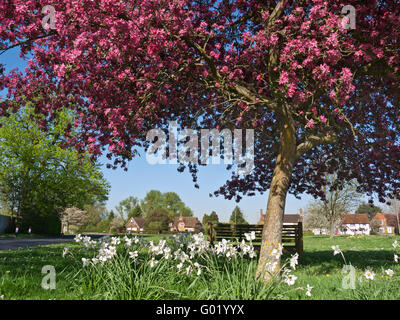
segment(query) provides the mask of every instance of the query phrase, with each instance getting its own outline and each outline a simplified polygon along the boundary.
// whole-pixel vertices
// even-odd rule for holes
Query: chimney
[[[299,211],[300,221],[303,221],[303,210],[301,207]]]
[[[264,218],[263,217],[263,211],[264,210],[260,209],[260,219]]]

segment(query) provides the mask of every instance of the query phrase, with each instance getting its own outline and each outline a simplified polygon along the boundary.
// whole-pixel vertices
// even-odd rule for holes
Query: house
[[[298,222],[303,222],[302,208],[301,210],[300,208],[300,214],[285,214],[283,218],[283,223],[286,224],[290,225],[293,224],[298,224]],[[257,224],[259,225],[263,225],[264,224],[265,214],[263,214],[263,210],[261,208],[260,211],[260,216],[259,220]]]
[[[374,216],[371,220],[371,226],[373,230],[383,234],[395,234],[395,233],[398,228],[398,223],[397,218],[395,214],[390,214],[378,213],[374,215]]]
[[[196,217],[184,216],[180,215],[179,217],[175,217],[171,223],[170,222],[169,227],[170,231],[175,232],[194,232],[198,230],[202,230],[203,228],[202,224],[198,218]]]
[[[134,217],[130,218],[126,225],[126,231],[130,233],[133,232],[143,232],[143,230],[146,219],[142,217]]]
[[[311,230],[314,235],[328,235],[328,232],[326,228],[314,228]]]
[[[370,225],[367,214],[342,214],[341,219],[341,225],[338,231],[338,234],[343,235],[358,235],[360,234],[369,235],[371,230]]]

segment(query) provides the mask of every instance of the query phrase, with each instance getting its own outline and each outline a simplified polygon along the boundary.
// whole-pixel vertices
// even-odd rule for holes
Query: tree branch
[[[311,150],[313,148],[320,145],[328,144],[332,144],[336,143],[338,139],[336,135],[323,135],[325,136],[310,135],[304,142],[297,146],[296,155],[296,159],[298,159],[304,154]]]

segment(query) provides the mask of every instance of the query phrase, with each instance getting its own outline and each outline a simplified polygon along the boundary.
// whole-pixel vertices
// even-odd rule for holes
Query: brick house
[[[196,230],[200,230],[203,228],[202,224],[198,218],[196,217],[184,216],[180,215],[179,217],[175,217],[171,223],[170,222],[169,227],[170,231],[175,232],[195,232]]]
[[[378,213],[374,215],[374,216],[371,220],[371,225],[377,229],[373,231],[376,231],[383,234],[395,234],[398,228],[398,223],[397,218],[395,214],[390,214]]]
[[[125,227],[126,227],[126,231],[130,233],[135,232],[143,232],[143,229],[146,219],[142,217],[132,217],[127,223]]]
[[[343,235],[358,235],[360,234],[369,235],[371,230],[370,225],[367,214],[342,214],[341,219],[341,224],[338,231],[338,234]]]

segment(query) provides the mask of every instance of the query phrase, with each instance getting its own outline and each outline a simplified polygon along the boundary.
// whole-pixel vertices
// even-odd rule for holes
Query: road
[[[0,251],[5,250],[13,250],[21,248],[34,247],[40,245],[40,246],[61,243],[70,242],[74,241],[74,236],[65,236],[63,237],[58,237],[38,238],[26,239],[10,238],[0,239]],[[87,235],[94,239],[102,237],[102,235]]]

